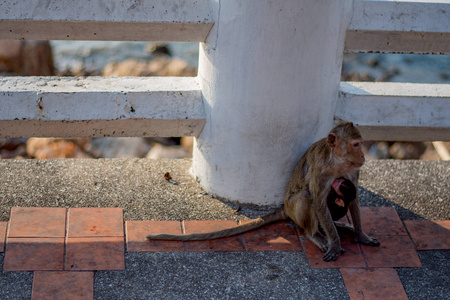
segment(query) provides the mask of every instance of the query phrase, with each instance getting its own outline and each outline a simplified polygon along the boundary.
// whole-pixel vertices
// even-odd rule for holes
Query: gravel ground
[[[123,207],[125,220],[205,220],[209,219],[236,220],[253,218],[273,209],[268,207],[250,208],[242,207],[239,213],[234,212],[239,206],[220,201],[201,189],[189,172],[191,159],[169,160],[129,159],[57,159],[53,160],[0,160],[0,221],[8,221],[10,208],[14,206],[69,207]],[[422,161],[379,160],[367,162],[361,171],[360,184],[361,205],[366,206],[395,206],[402,219],[450,219],[450,162]],[[164,177],[165,172],[169,172],[178,185],[170,184]]]

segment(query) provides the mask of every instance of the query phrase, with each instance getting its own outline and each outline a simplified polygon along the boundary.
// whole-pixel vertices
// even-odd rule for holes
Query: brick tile
[[[7,240],[4,264],[4,271],[23,271],[46,270],[63,270],[64,248],[64,238],[8,238]]]
[[[303,245],[306,256],[309,264],[311,268],[331,268],[354,267],[365,267],[366,265],[358,244],[352,243],[350,238],[346,238],[341,240],[342,247],[345,251],[345,253],[341,254],[336,261],[332,261],[326,262],[322,259],[324,253],[313,243],[310,241],[303,241]]]
[[[193,241],[185,242],[187,252],[188,251],[244,251],[242,235],[238,235],[230,237],[218,239],[201,241]],[[201,233],[223,229],[232,227],[238,224],[234,221],[184,221],[185,229],[185,233],[194,233],[196,232]]]
[[[280,222],[268,225],[243,234],[245,245],[247,251],[302,251],[299,237],[297,233],[296,226],[289,222]]]
[[[126,238],[127,250],[128,252],[139,251],[156,251],[160,252],[173,251],[184,251],[184,243],[180,241],[148,240],[144,237],[149,234],[167,233],[172,234],[181,234],[181,225],[179,221],[126,221]]]
[[[364,231],[370,236],[377,235],[375,236],[384,235],[407,235],[406,229],[404,227],[401,220],[396,212],[395,208],[391,207],[361,207],[361,218]]]
[[[450,220],[439,221],[417,220],[405,220],[404,222],[412,238],[415,245],[418,250],[446,250],[450,249]]]
[[[381,245],[376,247],[370,246],[360,245],[364,257],[367,263],[368,267],[421,267],[421,262],[409,237],[400,235],[388,236],[377,236],[377,239],[380,241]]]
[[[94,272],[67,272],[61,271],[57,272],[39,271],[34,274],[32,293],[32,300],[36,299],[93,299],[94,295]]]
[[[115,237],[124,237],[123,220],[123,212],[122,208],[70,208],[68,215],[69,220],[68,223],[68,236],[71,237]]]
[[[3,252],[4,250],[5,243],[6,239],[6,236],[7,222],[0,222],[0,252]]]
[[[346,287],[351,300],[362,299],[368,300],[371,299],[396,299],[400,300],[404,299],[407,300],[408,298],[396,271],[393,269],[340,269]]]
[[[124,259],[124,241],[123,237],[107,237],[85,238],[71,238],[67,238],[66,251],[65,270],[123,270],[125,266]]]
[[[13,207],[11,210],[8,237],[65,237],[66,209],[64,208],[52,208],[30,207]]]

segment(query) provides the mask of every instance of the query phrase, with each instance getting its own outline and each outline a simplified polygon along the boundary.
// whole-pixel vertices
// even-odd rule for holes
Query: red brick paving
[[[450,249],[450,220],[437,221],[419,220],[405,220],[404,222],[412,238],[417,250],[439,250]]]
[[[421,262],[409,237],[410,236],[393,236],[383,235],[377,237],[381,244],[381,245],[377,247],[361,245],[360,246],[368,266],[369,267],[379,268],[388,267],[421,267]]]
[[[401,282],[395,269],[387,268],[389,269],[347,269],[345,268],[340,270],[346,287],[351,300],[357,300],[362,299],[366,300],[393,299],[399,300],[408,299]]]
[[[112,237],[123,237],[124,233],[123,212],[122,208],[70,208],[68,214],[68,237]]]
[[[65,270],[124,270],[125,266],[124,257],[124,238],[122,237],[73,238],[68,237],[66,245],[66,251]]]
[[[185,251],[184,243],[180,241],[147,240],[145,235],[163,233],[176,234],[181,234],[181,225],[179,221],[126,221],[126,243],[128,252],[145,251],[160,252]]]
[[[93,299],[93,272],[78,272],[74,270],[124,270],[125,235],[124,230],[123,213],[121,208],[72,208],[68,210],[61,208],[20,208],[16,207],[11,209],[11,217],[8,227],[6,222],[0,222],[0,252],[5,248],[4,271],[35,271],[32,298],[53,298]],[[404,227],[394,208],[363,208],[361,210],[364,231],[370,235],[376,237],[382,244],[378,247],[371,247],[352,243],[350,238],[342,237],[342,244],[346,252],[335,262],[323,262],[321,253],[315,245],[308,241],[301,242],[311,268],[340,268],[343,278],[351,299],[406,299],[406,295],[394,267],[420,267],[421,264],[415,249],[449,249],[450,221],[405,221],[408,231]],[[144,236],[151,233],[181,233],[181,222],[153,221],[126,221],[126,251],[302,251],[300,237],[296,228],[285,222],[276,223],[251,232],[233,237],[208,241],[183,242],[161,241],[147,241]],[[208,231],[231,227],[237,224],[233,221],[184,221],[186,233]],[[415,247],[408,234],[414,239]]]
[[[361,219],[364,230],[369,236],[392,235],[408,235],[394,207],[361,207]]]
[[[125,268],[124,255],[124,229],[123,212],[122,208],[70,208],[68,212],[68,232],[66,242],[65,270],[122,270]]]
[[[25,237],[65,237],[66,208],[44,208],[14,207],[11,209],[11,213],[8,236],[20,238]]]
[[[365,262],[358,244],[352,243],[350,238],[341,240],[342,247],[345,251],[345,253],[341,254],[337,260],[328,262],[323,261],[322,257],[324,253],[313,243],[310,241],[303,241],[304,250],[311,268],[337,268],[346,267],[361,268],[366,267]]]
[[[247,251],[301,251],[302,249],[296,227],[292,226],[292,224],[288,222],[279,222],[281,223],[272,224],[243,234],[245,245]]]
[[[0,222],[0,252],[3,252],[4,250],[5,243],[6,239],[6,236],[7,222]]]
[[[64,238],[59,237],[55,238],[14,238],[8,237],[5,254],[4,267],[3,267],[5,271],[23,271],[46,270],[63,270],[64,250]]]
[[[312,268],[349,267],[421,267],[420,260],[408,235],[403,225],[394,208],[390,207],[361,207],[361,218],[364,231],[370,236],[377,238],[381,244],[380,246],[370,246],[360,245],[352,243],[350,239],[342,241],[342,247],[347,251],[339,257],[337,261],[331,262],[324,262],[321,258],[323,254],[319,250],[312,242],[308,241],[303,243],[309,264]]]
[[[244,251],[243,240],[242,235],[239,235],[230,237],[218,239],[201,241],[191,241],[185,242],[187,252],[188,251]],[[232,221],[200,221],[184,221],[185,231],[186,234],[195,232],[202,233],[229,228],[236,226],[238,222]]]
[[[32,291],[32,299],[93,299],[94,295],[94,272],[55,272],[37,271],[34,275]]]

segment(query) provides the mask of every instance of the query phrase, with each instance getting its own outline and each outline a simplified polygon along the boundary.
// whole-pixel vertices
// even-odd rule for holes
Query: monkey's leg
[[[355,234],[353,226],[350,224],[339,222],[336,221],[334,222],[339,235],[341,239],[345,239],[349,237],[352,238],[354,238]]]
[[[325,253],[328,249],[327,238],[322,234],[319,231],[312,235],[308,234],[306,235],[308,239],[318,246],[321,251]],[[341,248],[341,254],[345,253],[345,249]]]
[[[354,228],[351,224],[335,221],[334,222],[335,226],[339,233],[348,234],[354,234],[355,232]]]
[[[359,199],[358,194],[356,198],[351,204],[350,202],[349,208],[351,215],[353,223],[355,234],[355,236],[354,241],[365,245],[374,246],[379,246],[380,242],[376,239],[368,236],[364,232],[362,228],[361,217],[360,219]]]
[[[328,249],[327,240],[325,236],[321,233],[318,231],[313,234],[306,234],[306,237],[311,241],[318,246],[321,251],[325,253]]]
[[[319,225],[325,233],[328,247],[327,250],[323,256],[324,261],[336,260],[340,254],[344,252],[341,246],[341,243],[339,235],[333,220],[326,204],[326,196],[325,194],[322,201],[317,201],[315,209],[317,220],[318,218]]]
[[[328,249],[328,245],[326,237],[319,231],[319,222],[314,210],[311,204],[312,200],[308,191],[304,191],[293,195],[285,201],[285,205],[284,206],[286,214],[295,222],[300,229],[304,231],[306,237],[317,246],[322,252],[326,252]]]

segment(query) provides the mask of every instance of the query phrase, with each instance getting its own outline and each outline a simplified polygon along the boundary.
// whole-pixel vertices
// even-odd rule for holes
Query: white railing
[[[450,140],[450,85],[389,83],[342,83],[341,92],[337,107],[336,117],[344,119],[353,120],[362,127],[366,139],[379,140],[406,140],[411,141]],[[345,52],[413,53],[422,54],[450,54],[450,1],[354,1],[353,16],[346,35]]]
[[[163,136],[198,136],[203,128],[205,120],[201,91],[195,78],[183,77],[155,77],[145,78],[131,77],[113,78],[89,77],[85,78],[47,77],[13,77],[0,80],[0,117],[0,134],[4,137],[41,137],[45,136],[58,137],[88,137],[124,136],[129,137],[138,136],[142,137]]]
[[[325,135],[337,118],[352,121],[359,126],[366,139],[383,140],[450,140],[450,85],[386,83],[339,82],[343,52],[423,53],[450,54],[450,0],[439,1],[285,0],[281,1],[255,0],[215,0],[81,1],[5,0],[0,2],[0,39],[152,41],[179,41],[200,42],[199,75],[194,78],[88,78],[4,77],[0,79],[0,137],[60,136],[65,137],[96,136],[197,136],[194,148],[193,172],[205,189],[222,197],[244,203],[263,204],[278,204],[282,202],[284,187],[298,158],[312,142]]]

